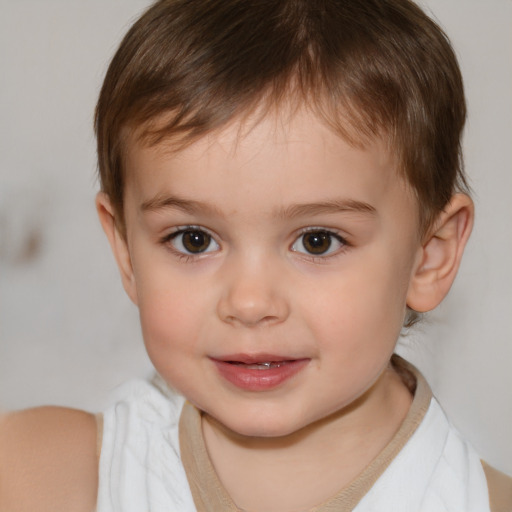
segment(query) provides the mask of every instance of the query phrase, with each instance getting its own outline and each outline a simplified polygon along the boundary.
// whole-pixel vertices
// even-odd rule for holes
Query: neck
[[[204,439],[214,467],[220,480],[238,507],[247,511],[284,512],[296,512],[308,509],[325,501],[336,494],[358,476],[363,470],[380,452],[393,437],[406,415],[411,402],[411,395],[399,377],[390,367],[367,392],[349,406],[334,414],[285,437],[264,438],[246,437],[231,431],[209,416],[204,416],[203,427]]]

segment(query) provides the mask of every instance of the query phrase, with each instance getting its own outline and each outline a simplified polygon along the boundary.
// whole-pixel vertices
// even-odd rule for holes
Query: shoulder
[[[91,512],[95,508],[98,472],[97,451],[97,425],[95,416],[83,411],[59,407],[42,407],[0,415],[0,510],[5,510],[21,512],[27,510],[49,511],[59,510]]]

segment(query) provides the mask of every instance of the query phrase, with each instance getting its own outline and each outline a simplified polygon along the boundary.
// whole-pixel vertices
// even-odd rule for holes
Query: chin
[[[217,422],[224,426],[227,429],[241,436],[259,438],[275,438],[284,437],[294,433],[306,425],[291,421],[285,421],[281,414],[275,414],[271,415],[255,413],[255,414],[247,414],[234,418],[227,418],[223,415],[213,415]]]

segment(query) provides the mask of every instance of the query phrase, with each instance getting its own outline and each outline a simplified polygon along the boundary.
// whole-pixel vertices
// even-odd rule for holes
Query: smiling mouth
[[[268,391],[277,388],[305,369],[310,362],[310,358],[288,359],[282,356],[267,354],[250,355],[241,354],[226,356],[221,359],[211,358],[217,369],[220,376],[231,384],[240,389],[251,391]]]

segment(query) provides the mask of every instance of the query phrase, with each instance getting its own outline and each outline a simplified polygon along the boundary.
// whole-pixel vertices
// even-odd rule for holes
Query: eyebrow
[[[200,212],[213,215],[224,216],[221,210],[212,205],[198,201],[181,198],[174,196],[158,196],[158,195],[144,202],[143,202],[140,208],[142,212],[155,211],[168,208],[181,210],[190,214],[196,214]]]
[[[371,205],[365,202],[349,199],[335,199],[320,202],[297,204],[278,209],[275,213],[276,217],[283,218],[295,218],[305,216],[311,216],[323,214],[330,214],[344,212],[350,212],[367,214],[372,215],[376,215],[376,209]],[[200,213],[222,217],[226,217],[225,213],[215,206],[204,202],[181,198],[176,196],[156,196],[144,202],[140,206],[142,212],[155,211],[168,208],[177,209],[190,214],[196,214]]]
[[[363,213],[372,215],[376,215],[376,209],[371,205],[365,202],[349,199],[336,199],[315,203],[308,203],[292,205],[279,211],[279,216],[285,218],[294,218],[303,216],[347,212]]]

